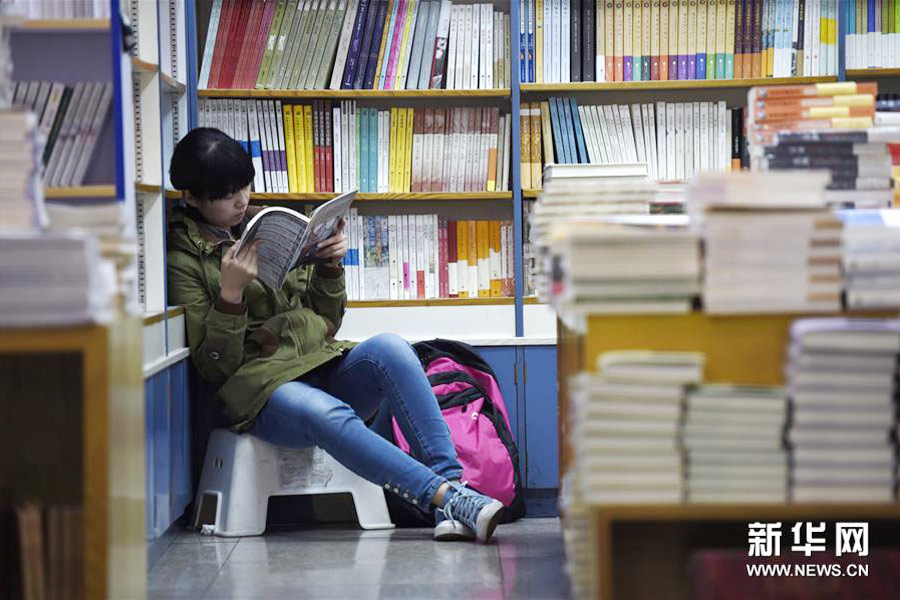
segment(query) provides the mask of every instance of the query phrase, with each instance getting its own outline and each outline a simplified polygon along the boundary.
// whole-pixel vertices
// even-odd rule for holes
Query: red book
[[[248,67],[245,72],[245,76],[242,82],[240,82],[240,87],[246,89],[253,89],[255,86],[265,49],[268,36],[276,10],[277,4],[277,0],[264,0],[265,6],[257,33],[257,39],[252,47],[253,51],[252,58],[248,60]]]
[[[238,0],[238,4],[235,7],[229,27],[222,66],[219,77],[219,87],[225,89],[229,88],[233,80],[242,37],[249,11],[250,0]]]
[[[334,192],[333,154],[333,139],[331,111],[330,102],[322,101],[322,114],[321,118],[325,126],[325,187],[326,191],[330,193]]]
[[[440,298],[449,298],[448,267],[448,227],[446,218],[440,218],[439,223],[439,282]]]
[[[465,128],[466,140],[466,152],[464,155],[466,165],[465,169],[466,177],[464,184],[464,191],[475,191],[474,185],[477,160],[476,143],[479,137],[479,125],[481,108],[471,108],[467,110],[467,116]]]
[[[453,265],[454,271],[458,268],[457,263],[458,259],[457,254],[457,221],[450,221],[445,223],[447,234],[447,244],[448,282],[448,297],[458,297],[458,288],[452,293],[450,293],[449,286],[449,273],[450,265]]]
[[[239,0],[223,0],[223,5],[221,11],[215,43],[213,51],[213,56],[208,83],[208,88],[212,89],[219,88],[218,82],[224,56],[227,38],[233,14],[236,8],[239,8]]]
[[[314,101],[312,113],[313,115],[313,150],[314,172],[314,187],[316,193],[325,191],[322,184],[323,179],[322,175],[321,146],[320,147],[321,131],[319,101]]]
[[[247,61],[251,53],[251,44],[255,41],[264,6],[263,2],[257,1],[250,1],[250,7],[247,19],[239,33],[237,40],[240,44],[236,46],[237,52],[237,57],[235,71],[231,80],[227,82],[227,87],[232,88],[237,88],[241,86],[246,74],[247,65]]]

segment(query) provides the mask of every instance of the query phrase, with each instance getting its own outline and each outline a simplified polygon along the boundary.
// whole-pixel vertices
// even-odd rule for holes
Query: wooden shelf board
[[[444,193],[430,192],[428,193],[363,193],[357,194],[355,201],[462,201],[485,200],[510,200],[512,196],[511,192],[450,192]],[[251,193],[250,198],[256,201],[287,201],[308,202],[327,201],[339,195],[332,193],[307,193],[289,194],[267,193]],[[174,190],[166,190],[166,197],[170,199],[181,199],[181,192]]]
[[[494,297],[490,298],[451,298],[420,300],[390,300],[352,301],[348,302],[348,307],[355,308],[411,307],[416,306],[474,306],[497,305],[510,305],[514,303],[514,298],[510,297]]]
[[[767,520],[814,519],[825,520],[849,518],[854,519],[900,519],[900,504],[823,503],[807,504],[762,504],[744,503],[742,504],[672,504],[594,505],[590,507],[596,517],[610,521],[652,521],[671,522],[686,521]]]
[[[107,326],[101,325],[84,325],[80,326],[39,328],[35,327],[21,328],[0,328],[0,354],[38,353],[57,352],[76,352],[99,351],[105,349],[107,330]]]
[[[108,31],[110,27],[110,23],[109,19],[77,18],[79,19],[39,19],[27,20],[22,24],[21,29],[35,31]]]
[[[162,321],[166,317],[170,319],[180,315],[184,314],[184,306],[174,306],[168,308],[167,311],[160,311],[143,314],[142,321],[144,326],[150,325]]]
[[[822,77],[799,77],[705,80],[636,81],[618,82],[587,82],[552,84],[522,84],[521,89],[522,94],[536,93],[589,92],[650,91],[685,90],[729,88],[746,88],[763,85],[777,85],[821,83],[838,81],[835,76],[824,76]]]
[[[847,69],[845,73],[847,78],[875,78],[900,77],[900,68],[874,68],[872,69]]]
[[[51,199],[56,198],[95,198],[99,197],[108,198],[114,198],[116,194],[116,186],[111,184],[107,185],[93,185],[66,187],[51,187],[45,188],[44,192],[45,198]]]
[[[151,75],[157,74],[159,71],[159,66],[156,64],[147,62],[132,56],[131,61],[133,73]]]
[[[168,93],[183,94],[186,90],[186,85],[180,82],[173,77],[164,73],[160,73],[162,82],[166,92]]]
[[[342,99],[359,98],[458,98],[480,97],[507,98],[511,95],[509,88],[497,88],[495,89],[451,90],[441,89],[413,90],[340,90],[242,89],[206,89],[198,90],[198,96],[213,98],[227,98],[231,97],[248,98],[252,97],[263,98],[338,98]]]
[[[148,193],[160,193],[162,190],[162,185],[157,185],[149,184],[141,182],[135,182],[135,188],[137,192]]]
[[[540,193],[541,193],[542,189],[522,189],[522,198],[537,198]]]
[[[535,296],[527,296],[523,298],[523,305],[547,305],[547,303],[542,302]]]

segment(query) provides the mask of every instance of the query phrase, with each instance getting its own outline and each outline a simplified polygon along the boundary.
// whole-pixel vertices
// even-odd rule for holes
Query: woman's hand
[[[347,237],[344,232],[345,224],[345,219],[342,218],[338,224],[337,232],[331,237],[324,240],[318,244],[318,249],[315,256],[318,259],[325,265],[337,267],[341,265],[348,250],[348,242]]]
[[[232,245],[222,258],[220,279],[221,283],[220,296],[224,301],[234,304],[238,304],[242,302],[244,288],[257,276],[258,259],[257,248],[258,241],[246,247],[242,247],[240,252],[235,256],[236,245]]]

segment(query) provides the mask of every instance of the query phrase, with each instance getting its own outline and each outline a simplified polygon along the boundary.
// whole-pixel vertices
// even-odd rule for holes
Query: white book
[[[718,150],[719,122],[719,114],[717,104],[711,104],[710,111],[711,116],[710,123],[710,164],[712,172],[721,172],[722,168],[720,161],[720,154]]]
[[[74,172],[79,163],[94,116],[98,112],[100,103],[106,84],[98,83],[94,86],[83,114],[79,119],[76,130],[72,139],[72,149],[67,159],[58,172],[58,176],[53,185],[66,186],[71,186]]]
[[[356,101],[349,101],[348,106],[349,110],[348,119],[349,141],[348,139],[349,178],[351,189],[359,189],[358,164],[358,125]]]
[[[409,299],[409,282],[408,231],[408,215],[398,215],[398,245],[397,249],[398,253],[398,296],[402,299]]]
[[[821,68],[821,53],[820,30],[821,0],[814,0],[811,4],[812,29],[811,36],[812,47],[811,66],[810,76],[817,76],[825,74]]]
[[[644,143],[643,130],[643,124],[641,118],[640,104],[630,104],[631,118],[631,127],[636,149],[636,162],[648,164],[648,159]]]
[[[85,112],[91,96],[97,84],[86,82],[80,82],[76,85],[53,148],[47,168],[44,173],[44,181],[46,186],[55,186],[58,182],[72,149],[74,138],[77,135],[79,124]]]
[[[508,265],[509,261],[509,245],[511,232],[510,232],[507,221],[500,221],[500,239],[499,268],[499,276],[501,283],[501,290],[510,276]]]
[[[468,256],[467,262],[468,278],[466,286],[469,298],[473,298],[478,297],[480,277],[479,276],[479,262],[476,254],[476,257]],[[469,236],[473,235],[477,228],[477,223],[475,228],[470,229],[468,233]],[[471,240],[468,241],[471,248]]]
[[[335,56],[335,60],[329,85],[329,89],[336,90],[340,89],[352,38],[353,28],[358,7],[359,0],[349,0],[343,18],[340,31],[340,36]]]
[[[397,238],[397,215],[388,215],[388,237],[389,257],[388,261],[389,265],[389,296],[391,300],[399,300],[398,259],[397,257],[399,246]]]
[[[340,168],[342,184],[349,190],[354,189],[349,177],[349,138],[348,101],[340,101],[339,105],[340,131],[340,135],[341,143],[340,147],[335,149],[335,154],[340,156]],[[338,169],[335,169],[336,174]]]
[[[605,13],[605,2],[601,0],[595,3],[595,22],[596,20],[595,30],[596,34],[595,39],[595,77],[597,82],[602,82],[607,80],[605,69],[605,57],[607,52],[605,48],[605,20],[607,17]],[[660,5],[654,4],[655,8]],[[613,16],[609,14],[609,19]]]
[[[414,42],[418,27],[417,21],[419,9],[422,3],[421,0],[409,0],[412,4],[412,13],[408,15],[408,20],[409,30],[405,52],[403,52],[402,63],[398,65],[398,71],[394,89],[407,89],[406,81],[408,77],[411,58],[413,52]]]
[[[418,288],[418,282],[421,273],[423,284],[427,283],[427,276],[428,270],[427,255],[428,253],[426,244],[427,240],[426,221],[426,215],[419,214],[415,216],[416,257],[416,278],[417,298],[427,298],[425,284],[420,291]],[[418,291],[422,292],[421,296]]]
[[[459,60],[459,24],[460,18],[463,8],[461,5],[452,5],[450,17],[447,57],[446,89],[458,89],[456,82],[456,78],[457,64]]]
[[[682,148],[684,153],[684,179],[689,179],[693,177],[694,173],[694,137],[693,132],[694,128],[693,109],[693,102],[682,103],[684,107],[683,128],[683,144]]]
[[[357,300],[356,273],[356,267],[354,263],[358,254],[358,248],[356,245],[356,217],[357,211],[351,207],[347,221],[346,228],[348,251],[344,264],[345,266],[345,284],[347,292],[347,299],[351,301]]]
[[[700,141],[700,102],[692,102],[692,125],[693,147],[692,151],[693,155],[693,173],[696,174],[700,172],[700,157],[699,153]]]
[[[790,37],[789,43],[790,57],[788,63],[788,76],[798,76],[803,74],[796,73],[796,68],[798,56],[798,52],[794,44],[799,41],[802,34],[799,30],[799,2],[789,2],[793,7],[791,18]]]
[[[45,108],[41,117],[39,129],[44,140],[46,140],[56,119],[60,104],[65,91],[66,86],[61,82],[54,82],[51,87]]]
[[[622,155],[623,147],[618,137],[613,116],[613,106],[609,105],[597,106],[599,116],[603,125],[604,136],[607,142],[608,157],[611,163],[615,163],[626,162]]]
[[[263,161],[263,166],[265,189],[261,190],[271,194],[276,191],[273,171],[272,156],[272,149],[273,145],[266,115],[265,101],[259,100],[252,100],[255,110],[255,115],[258,123],[261,145],[262,155],[269,159]]]
[[[201,70],[198,79],[198,89],[207,89],[215,43],[218,31],[219,20],[222,6],[222,0],[213,0],[213,4],[211,10],[206,40],[203,53]]]
[[[345,144],[343,142],[343,125],[341,115],[342,111],[340,105],[332,107],[333,150],[334,191],[338,193],[346,191],[350,191],[351,188],[344,189],[344,183],[342,158],[342,150]]]
[[[459,31],[461,38],[460,42],[462,53],[462,61],[461,68],[457,74],[457,84],[456,89],[469,89],[471,85],[472,74],[473,47],[472,32],[474,7],[471,5],[464,5],[462,9],[461,25]],[[461,72],[462,80],[458,79]],[[475,50],[477,57],[477,47]]]
[[[408,299],[417,299],[416,271],[417,269],[417,247],[416,224],[416,215],[408,215],[405,234],[407,238],[406,243],[407,258],[408,266],[407,270],[408,274]]]
[[[377,129],[378,137],[377,141],[378,159],[377,192],[384,193],[388,191],[387,185],[389,173],[389,156],[386,150],[388,143],[388,135],[389,111],[381,110],[377,112]]]
[[[502,282],[502,256],[503,242],[505,237],[501,222],[500,233],[500,248],[495,249],[492,243],[489,243],[489,251],[488,262],[489,272],[488,276],[487,289],[491,290],[491,282],[497,280]],[[491,238],[489,226],[489,241]]]
[[[417,132],[415,126],[412,137],[412,147],[410,151],[411,182],[421,182],[423,169],[423,132],[420,128]],[[422,111],[426,109],[420,108],[416,111]],[[414,123],[419,120],[415,119]]]
[[[612,142],[603,111],[603,107],[598,105],[592,105],[590,107],[597,134],[598,140],[601,145],[601,152],[605,163],[610,164],[615,163],[612,146]]]
[[[359,249],[358,255],[357,276],[358,299],[363,300],[370,299],[366,292],[365,276],[366,252],[365,241],[366,219],[363,215],[357,215],[356,225],[357,245]]]
[[[34,111],[40,123],[47,101],[51,87],[52,82],[48,81],[41,81],[37,88],[36,97],[33,110]]]
[[[471,39],[471,69],[469,73],[469,80],[468,89],[479,89],[481,61],[481,56],[483,53],[483,40],[481,24],[481,12],[480,5],[471,5],[472,18],[471,29],[468,31]]]
[[[439,240],[439,222],[436,214],[426,215],[426,222],[429,235],[429,250],[428,259],[430,288],[431,298],[440,298],[439,281],[439,251],[440,247]]]
[[[452,157],[452,167],[450,175],[450,191],[461,191],[463,188],[465,168],[465,148],[466,134],[464,133],[466,109],[461,108],[452,108],[453,120],[456,125],[456,131],[452,136],[453,140]]]
[[[247,124],[251,150],[251,158],[255,172],[253,186],[254,191],[259,192],[265,192],[264,172],[262,164],[262,158],[261,151],[262,147],[256,111],[256,101],[252,100],[246,100],[244,107],[248,114]]]
[[[88,167],[109,109],[113,93],[112,84],[108,82],[103,85],[103,93],[90,125],[87,136],[84,142],[84,149],[81,154],[78,164],[71,179],[71,185],[81,185]]]
[[[665,180],[670,178],[668,168],[667,135],[667,111],[665,102],[661,101],[656,103],[656,120],[657,156],[659,168],[659,179]]]
[[[681,180],[685,180],[685,150],[684,137],[685,115],[685,106],[683,102],[675,103],[674,125],[675,133],[675,178]]]
[[[717,140],[719,157],[718,161],[719,165],[719,171],[726,171],[730,170],[730,137],[727,132],[730,126],[730,120],[727,115],[726,103],[724,100],[720,100],[717,105],[718,111],[718,123]]]
[[[582,124],[582,128],[584,133],[584,138],[589,160],[588,162],[594,163],[599,162],[599,153],[594,143],[594,139],[587,119],[586,106],[582,105],[583,106],[577,106],[578,116]]]
[[[570,77],[571,73],[570,69],[571,41],[570,26],[571,28],[570,17],[570,2],[563,0],[561,4],[560,22],[561,26],[560,31],[560,41],[559,45],[560,51],[560,82],[565,83],[570,82]]]
[[[699,155],[700,159],[699,168],[701,174],[710,171],[709,151],[710,115],[710,103],[701,101],[699,113],[700,138]]]
[[[655,180],[658,179],[658,171],[656,147],[654,141],[656,129],[652,117],[653,110],[652,105],[646,104],[641,104],[642,127],[644,139],[645,152],[650,170],[650,177]]]
[[[563,0],[551,0],[552,6],[552,18],[550,47],[552,55],[551,58],[551,66],[552,78],[551,82],[555,83],[559,83],[563,82],[561,75],[562,31],[561,15],[562,11]]]
[[[636,139],[628,105],[619,105],[620,126],[628,150],[628,154],[631,162],[638,162],[638,157]]]
[[[272,151],[271,157],[272,162],[274,191],[278,193],[282,193],[281,165],[280,142],[278,132],[273,113],[273,101],[264,101],[264,106],[267,130],[267,132],[270,136],[270,144]],[[235,119],[233,126],[236,130],[237,125]],[[236,116],[236,111],[232,113],[232,117]],[[323,122],[323,133],[325,127]]]
[[[272,117],[277,129],[277,133],[279,149],[281,184],[282,193],[289,193],[289,188],[288,181],[289,177],[286,156],[286,143],[284,133],[284,128],[282,106],[282,100],[277,100],[273,102],[272,112]],[[333,126],[333,137],[339,134],[339,129]],[[333,189],[340,192],[340,188],[334,183]],[[340,147],[336,140],[334,144],[335,149]],[[340,173],[336,168],[333,173]]]
[[[487,181],[491,143],[490,120],[491,122],[490,108],[486,107],[482,109],[482,127],[480,135],[481,149],[480,174],[477,191],[487,191]]]
[[[483,5],[482,21],[485,34],[485,76],[484,89],[490,89],[497,87],[494,80],[494,67],[497,55],[496,48],[499,45],[496,39],[496,30],[495,26],[496,20],[493,4],[487,3]]]

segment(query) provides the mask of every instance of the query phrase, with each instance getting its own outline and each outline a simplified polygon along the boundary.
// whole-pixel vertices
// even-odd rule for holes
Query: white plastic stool
[[[236,434],[226,429],[218,429],[211,432],[197,496],[194,526],[221,536],[249,536],[262,534],[265,529],[269,496],[351,493],[360,526],[364,529],[389,529],[394,527],[389,515],[383,491],[380,487],[354,474],[319,447],[296,449],[277,447],[249,434]]]

